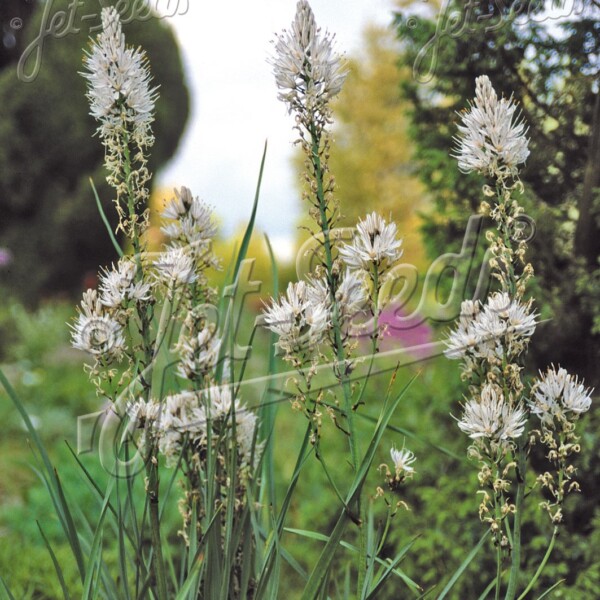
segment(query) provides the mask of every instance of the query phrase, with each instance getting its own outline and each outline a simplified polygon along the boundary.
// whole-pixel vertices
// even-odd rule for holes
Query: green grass
[[[438,594],[485,530],[477,519],[476,468],[464,459],[467,443],[450,414],[458,415],[462,390],[457,364],[439,358],[400,370],[395,386],[399,390],[417,373],[417,377],[401,401],[383,439],[366,484],[366,493],[375,497],[376,486],[385,484],[376,466],[389,460],[389,447],[405,445],[417,454],[415,479],[407,483],[398,499],[407,501],[410,511],[400,510],[392,522],[391,535],[382,555],[392,557],[401,547],[418,537],[399,567],[427,589],[435,585]],[[72,309],[59,305],[46,307],[44,315],[13,311],[14,341],[4,349],[4,369],[38,425],[38,432],[58,469],[70,499],[96,522],[100,506],[88,488],[64,441],[76,445],[76,416],[102,409],[82,368],[82,356],[69,350],[65,323]],[[36,522],[40,522],[62,565],[69,590],[77,597],[82,592],[77,568],[45,490],[32,469],[33,459],[27,434],[14,407],[2,389],[0,393],[0,418],[4,427],[0,443],[0,574],[16,598],[63,598],[60,586]],[[587,450],[582,455],[579,474],[584,493],[570,499],[566,509],[569,518],[558,549],[544,575],[537,595],[561,578],[567,579],[549,598],[596,599],[600,575],[592,548],[600,538],[598,467],[593,457],[599,442],[593,414],[584,439]],[[314,455],[302,473],[285,526],[330,534],[339,513],[339,503]],[[287,487],[306,425],[303,415],[293,411],[287,399],[278,405],[274,434],[274,455],[279,499]],[[348,450],[345,435],[324,418],[321,449],[333,477],[342,490],[349,477]],[[494,561],[486,543],[448,598],[477,598],[492,577]],[[530,572],[535,570],[550,528],[533,501],[528,508],[524,559]],[[321,541],[286,532],[282,544],[307,572],[313,568],[324,545]],[[390,374],[373,378],[360,413],[366,417],[378,414]],[[291,567],[285,567],[282,586],[290,600],[300,596],[304,581]],[[263,373],[267,337],[259,333],[247,377]],[[95,477],[107,480],[94,453],[80,457]],[[341,574],[353,562],[350,550],[341,550],[334,561],[335,570]],[[401,584],[391,581],[377,597],[384,600],[397,598]],[[357,423],[364,448],[374,424],[359,417]],[[172,542],[177,540],[178,517],[176,508],[167,515]],[[116,542],[106,539],[105,559],[116,566]],[[373,501],[375,524],[385,517],[386,506],[381,499]],[[242,400],[251,406],[260,400],[257,391],[245,390]],[[350,524],[342,538],[350,544],[356,544],[356,528]],[[55,335],[54,340],[38,341],[41,326]],[[329,592],[335,597],[336,588],[333,584]]]

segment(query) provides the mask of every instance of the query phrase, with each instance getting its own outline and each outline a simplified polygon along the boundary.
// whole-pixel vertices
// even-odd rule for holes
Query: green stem
[[[151,448],[146,466],[147,482],[147,493],[149,504],[149,520],[153,552],[153,561],[157,584],[157,594],[158,600],[167,600],[167,581],[163,556],[160,532],[159,487],[158,465],[156,455],[156,448]],[[141,258],[142,248],[136,210],[136,192],[132,183],[132,164],[129,146],[129,137],[126,131],[123,138],[124,149],[124,163],[123,167],[127,189],[127,200],[129,216],[131,227],[131,234],[136,264],[136,280],[141,281],[143,277],[143,268]],[[142,348],[144,356],[144,363],[139,374],[144,392],[144,398],[147,403],[150,397],[152,368],[148,373],[142,375],[144,369],[150,365],[155,358],[152,343],[150,338],[151,334],[152,306],[143,306],[140,310],[140,331],[142,338]]]
[[[157,594],[158,600],[167,600],[167,581],[164,567],[164,563],[160,533],[159,498],[158,493],[159,486],[158,467],[154,462],[156,456],[153,450],[146,466],[148,481],[149,511],[152,546],[154,553],[154,567],[157,583]]]
[[[358,471],[359,461],[352,401],[352,393],[348,376],[346,372],[346,358],[342,342],[340,318],[333,285],[333,264],[332,247],[323,181],[323,171],[319,151],[321,140],[320,135],[313,122],[310,128],[311,140],[311,160],[313,165],[317,187],[316,193],[319,206],[320,223],[325,253],[325,262],[333,309],[332,321],[334,334],[334,342],[338,366],[339,376],[343,391],[346,417],[348,422],[349,440],[349,446],[354,474]],[[360,519],[359,530],[359,552],[357,569],[358,573],[358,594],[360,594],[364,580],[366,568],[366,538],[364,512],[360,491],[356,496],[355,510]]]
[[[373,363],[374,357],[378,350],[379,334],[379,327],[378,323],[379,311],[378,301],[379,297],[379,285],[380,287],[378,265],[373,265],[373,326],[372,337],[371,358],[367,375],[360,396],[359,403],[367,385]],[[364,568],[359,568],[358,575],[358,587],[359,593],[364,587],[364,583],[366,575],[367,555],[368,552],[365,526],[366,520],[366,503],[362,502],[360,506],[360,512],[361,526],[359,532],[359,566],[363,564]]]
[[[317,199],[319,204],[320,222],[325,252],[325,263],[333,308],[332,325],[333,323],[335,351],[338,362],[339,375],[344,393],[346,417],[348,421],[349,434],[349,442],[354,472],[358,467],[358,456],[351,399],[351,391],[348,377],[345,371],[345,358],[341,335],[341,331],[339,313],[333,287],[333,267],[332,246],[328,222],[323,182],[323,170],[319,154],[320,136],[313,124],[310,130],[312,142],[311,155],[317,186]]]
[[[523,592],[519,597],[518,600],[523,600],[529,592],[533,587],[539,578],[549,559],[555,544],[558,534],[558,527],[555,527],[553,531],[552,537],[550,543],[543,559],[541,563],[533,577]]]
[[[516,593],[520,568],[521,556],[521,537],[522,517],[524,501],[525,487],[526,461],[524,448],[521,441],[518,449],[517,470],[518,484],[515,504],[516,508],[513,532],[512,558],[509,582],[505,598],[505,600],[514,600]]]
[[[496,569],[495,600],[499,600],[502,586],[502,547],[501,542],[503,527],[503,523],[501,507],[503,500],[502,494],[494,490],[494,512],[496,523],[499,527],[498,531],[495,535],[496,551]],[[495,467],[494,480],[498,480],[501,476],[500,469],[500,458],[496,458],[494,462]]]

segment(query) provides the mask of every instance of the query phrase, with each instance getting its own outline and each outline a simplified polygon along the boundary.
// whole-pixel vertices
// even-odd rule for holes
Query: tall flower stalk
[[[463,302],[458,326],[448,337],[446,354],[448,358],[462,360],[462,376],[468,383],[468,397],[457,426],[473,440],[468,454],[480,464],[479,481],[481,488],[480,518],[490,526],[497,554],[496,599],[501,595],[503,565],[504,559],[510,559],[510,573],[505,599],[512,600],[516,596],[521,557],[521,530],[526,481],[527,461],[530,446],[537,438],[551,450],[547,456],[556,469],[556,478],[547,473],[538,477],[538,483],[550,491],[554,500],[543,503],[557,524],[561,519],[561,509],[565,493],[577,488],[571,480],[574,470],[567,462],[567,457],[579,450],[574,433],[574,417],[589,408],[589,396],[577,381],[573,384],[564,370],[559,370],[561,383],[557,384],[551,372],[529,390],[523,379],[524,356],[539,322],[531,299],[526,299],[527,284],[533,275],[533,266],[526,261],[527,242],[523,228],[529,225],[517,197],[524,189],[519,179],[519,168],[529,155],[525,124],[519,118],[514,99],[499,98],[487,75],[476,79],[476,97],[469,110],[462,113],[455,153],[461,172],[476,171],[490,180],[483,188],[482,214],[491,218],[495,228],[487,233],[491,256],[489,265],[498,287],[484,302],[477,299]],[[560,416],[555,424],[552,408],[561,406],[558,397],[569,397],[578,410],[572,412],[557,407]],[[531,419],[536,414],[541,418],[542,430],[531,430]],[[553,390],[554,400],[546,401],[549,389]],[[538,571],[528,586],[527,592],[538,577]],[[549,549],[554,546],[555,528]]]
[[[386,223],[380,216],[374,213],[358,223],[356,236],[351,244],[342,245],[334,229],[339,217],[339,208],[335,195],[335,180],[328,167],[331,138],[329,127],[332,121],[331,100],[338,95],[348,73],[341,58],[335,51],[333,36],[319,28],[308,2],[300,0],[290,29],[276,37],[272,62],[280,98],[295,118],[299,144],[305,156],[304,180],[306,185],[304,200],[309,205],[309,214],[316,227],[312,232],[317,248],[317,263],[308,281],[290,285],[286,298],[272,301],[265,312],[265,324],[279,336],[279,345],[288,361],[295,367],[303,382],[297,389],[294,405],[302,408],[312,424],[313,432],[311,439],[326,472],[331,480],[318,446],[322,417],[325,412],[347,436],[353,473],[358,474],[361,458],[354,415],[361,403],[362,391],[357,401],[351,376],[356,364],[353,355],[356,345],[353,321],[357,314],[370,312],[373,318],[373,354],[377,351],[380,332],[378,322],[380,309],[378,297],[384,274],[399,259],[401,240],[397,239],[395,225]],[[312,380],[327,346],[333,355],[332,367],[343,394],[343,411],[325,404],[322,391],[312,389]],[[366,565],[366,512],[359,492],[352,506],[347,507],[348,515],[359,527],[358,590],[363,588]],[[290,334],[304,341],[304,348],[299,347],[297,338],[290,342]]]
[[[157,90],[150,86],[151,78],[144,52],[127,47],[116,8],[102,10],[102,30],[84,59],[91,112],[99,121],[98,134],[104,146],[108,182],[116,191],[115,203],[120,220],[118,228],[130,238],[135,255],[122,257],[116,265],[101,272],[99,289],[85,292],[78,318],[73,326],[73,345],[88,352],[94,359],[89,371],[100,395],[110,401],[110,414],[117,417],[144,464],[147,522],[150,528],[152,567],[144,568],[141,539],[137,551],[136,594],[146,594],[137,585],[149,586],[154,596],[162,600],[172,597],[161,536],[161,462],[183,474],[180,508],[183,522],[181,533],[190,556],[188,569],[193,572],[195,548],[202,544],[212,523],[211,556],[226,555],[229,568],[214,586],[228,582],[241,598],[251,582],[246,579],[241,544],[250,551],[253,544],[217,534],[219,530],[235,527],[249,527],[247,496],[263,445],[257,441],[257,417],[237,398],[237,390],[218,375],[221,343],[217,327],[205,305],[215,299],[205,272],[221,266],[211,249],[216,230],[210,208],[186,188],[179,189],[165,206],[163,232],[168,241],[164,251],[154,256],[146,255],[143,239],[148,219],[148,185],[147,154],[153,143],[151,127]],[[179,380],[173,389],[165,389],[165,356],[174,361]],[[135,525],[135,531],[143,531],[146,521]],[[130,453],[125,452],[126,468],[130,469]],[[115,457],[118,464],[123,458],[121,448]],[[161,367],[160,379],[154,374]]]
[[[154,142],[151,129],[157,92],[150,86],[151,78],[145,53],[126,46],[119,15],[114,7],[102,9],[102,30],[83,61],[87,70],[83,75],[88,81],[88,97],[92,115],[99,121],[98,134],[105,148],[105,163],[108,173],[107,181],[116,191],[115,203],[119,217],[119,228],[131,239],[135,256],[135,278],[138,283],[144,282],[145,277],[143,261],[141,236],[148,224],[147,202],[149,195],[147,187],[150,176],[147,167],[147,152]],[[154,564],[157,581],[158,598],[167,598],[166,573],[163,558],[159,519],[159,481],[156,448],[150,444],[147,450],[146,470],[151,534],[155,553]],[[144,401],[149,401],[152,364],[154,359],[150,331],[154,302],[145,302],[136,306],[138,328],[142,338],[141,351],[143,358],[136,374],[144,390]],[[135,352],[130,359],[135,362]],[[126,316],[121,319],[126,325]]]

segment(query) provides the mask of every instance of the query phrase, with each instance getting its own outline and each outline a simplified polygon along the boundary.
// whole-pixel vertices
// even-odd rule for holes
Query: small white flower
[[[414,473],[414,468],[411,466],[416,460],[414,453],[407,449],[403,448],[399,450],[392,446],[390,453],[395,468],[396,476],[399,476],[403,473],[407,475]]]
[[[474,350],[481,341],[481,340],[472,327],[466,327],[459,325],[456,330],[452,331],[445,342],[447,348],[444,351],[445,356],[450,359],[463,359],[467,353]]]
[[[197,278],[193,259],[185,249],[177,247],[178,248],[172,248],[160,254],[158,260],[154,263],[157,273],[157,278],[166,284],[183,285],[194,282]]]
[[[206,326],[198,332],[192,332],[191,336],[185,335],[181,337],[176,349],[180,357],[180,360],[177,371],[181,377],[189,379],[207,374],[214,369],[217,363],[221,346],[221,340],[216,336],[214,327]]]
[[[315,301],[315,288],[311,290],[311,286],[303,281],[295,283],[291,282],[288,286],[286,296],[282,296],[279,301],[271,299],[271,305],[266,307],[264,314],[264,320],[268,328],[279,336],[278,346],[289,354],[299,350],[313,349],[321,340],[329,325],[329,305],[322,301]]]
[[[103,360],[109,362],[120,357],[125,348],[125,339],[122,325],[117,319],[105,312],[105,308],[100,301],[96,291],[90,289],[84,293],[79,314],[75,322],[71,327],[72,331],[72,344],[75,348],[83,350]]]
[[[194,198],[189,188],[183,187],[179,190],[175,189],[175,196],[166,206],[161,216],[171,221],[165,225],[160,229],[172,240],[174,246],[191,246],[198,252],[205,249],[216,233],[216,227],[213,221],[212,212],[209,206],[201,201],[198,197]]]
[[[367,292],[364,279],[358,272],[354,272],[347,270],[336,291],[336,300],[340,309],[340,314],[343,319],[351,319],[363,310],[367,302]]]
[[[458,423],[459,428],[473,439],[486,438],[498,443],[516,439],[523,433],[526,421],[526,416],[523,409],[511,406],[505,399],[501,390],[496,386],[487,384],[482,387],[480,398],[469,400],[464,407],[463,417]]]
[[[159,451],[165,456],[167,466],[174,466],[178,461],[185,443],[196,445],[202,442],[206,438],[207,428],[207,421],[204,409],[199,403],[198,393],[188,391],[166,397],[160,404],[155,426],[157,434]]]
[[[208,416],[210,420],[228,424],[229,430],[232,430],[232,420],[235,414],[235,423],[237,450],[242,464],[250,465],[252,458],[252,453],[254,448],[254,465],[255,467],[263,447],[262,443],[256,444],[256,430],[258,423],[258,417],[243,405],[239,399],[233,400],[231,388],[227,386],[211,387],[205,391],[204,396]]]
[[[364,309],[367,301],[367,292],[364,279],[359,273],[347,270],[342,280],[338,283],[335,295],[339,316],[342,321],[346,321],[353,318]],[[331,316],[332,304],[331,295],[328,284],[325,278],[310,280],[307,290],[307,296],[312,305],[326,307]]]
[[[125,130],[131,130],[133,139],[140,144],[150,145],[153,141],[150,132],[150,126],[154,119],[154,107],[157,95],[156,88],[149,87],[151,79],[145,54],[140,50],[126,47],[118,12],[113,6],[102,9],[102,31],[83,60],[88,72],[82,75],[88,80],[88,97],[91,107],[91,113],[100,123],[99,132],[102,138],[110,138]]]
[[[347,74],[340,58],[333,49],[333,37],[328,32],[322,33],[316,24],[312,9],[306,0],[300,0],[297,4],[296,16],[289,32],[285,30],[274,41],[275,54],[271,60],[277,85],[280,90],[279,99],[287,104],[290,111],[294,110],[301,113],[315,110],[323,112],[328,102],[340,92]]]
[[[109,308],[118,308],[129,301],[144,302],[150,300],[151,285],[142,280],[136,281],[137,266],[132,260],[121,259],[116,268],[114,267],[110,270],[104,270],[100,277],[99,288],[101,292],[100,301]]]
[[[524,163],[529,154],[525,125],[516,114],[517,106],[512,99],[498,98],[489,78],[485,75],[476,78],[476,96],[474,105],[471,105],[470,110],[461,114],[462,124],[458,126],[459,134],[455,139],[457,144],[455,152],[460,171],[467,173],[473,171],[494,176],[502,176],[507,173],[516,176],[518,164]]]
[[[391,266],[402,256],[403,252],[401,248],[402,240],[397,238],[397,227],[395,223],[388,223],[377,213],[373,212],[357,224],[356,233],[352,242],[341,247],[340,252],[341,257],[349,269],[370,271],[372,266],[381,267],[385,262],[385,266]]]
[[[447,348],[444,353],[449,359],[458,359],[470,356],[487,360],[492,363],[501,355],[502,343],[506,343],[506,352],[512,357],[518,356],[524,350],[535,330],[537,323],[537,314],[531,311],[531,303],[522,303],[517,299],[512,299],[505,292],[496,292],[490,296],[483,307],[476,301],[463,302],[461,308],[461,315],[456,329],[450,333],[446,343]]]
[[[529,403],[532,413],[538,416],[544,425],[549,426],[553,423],[555,417],[560,419],[565,417],[565,413],[571,412],[578,415],[589,410],[592,401],[591,396],[592,390],[585,388],[583,384],[579,382],[576,376],[572,376],[563,367],[556,370],[553,365],[544,374],[540,373],[540,377],[532,389],[532,397]]]
[[[144,400],[140,400],[133,402],[129,402],[126,407],[126,413],[131,422],[135,423],[136,427],[143,428],[147,425],[151,425],[158,418],[160,411],[160,404],[153,400],[147,402]]]

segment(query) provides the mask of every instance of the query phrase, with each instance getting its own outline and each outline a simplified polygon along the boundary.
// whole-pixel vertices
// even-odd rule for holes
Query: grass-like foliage
[[[288,594],[307,600],[318,598],[451,597],[455,585],[492,542],[496,567],[479,593],[509,600],[523,599],[535,587],[557,541],[566,494],[578,490],[573,459],[581,449],[574,427],[591,402],[590,390],[563,369],[552,367],[531,382],[524,371],[524,357],[539,320],[526,288],[534,269],[527,261],[527,224],[519,204],[519,167],[529,155],[526,131],[512,99],[498,98],[488,77],[477,78],[477,97],[462,117],[455,151],[461,172],[477,171],[489,178],[480,210],[495,223],[486,260],[494,282],[489,296],[464,300],[457,325],[443,345],[448,358],[461,360],[467,393],[456,429],[470,437],[469,457],[478,467],[481,530],[454,573],[442,575],[437,586],[424,590],[418,572],[407,573],[402,564],[418,541],[414,536],[390,551],[394,531],[408,512],[406,486],[413,486],[417,457],[404,444],[410,433],[396,417],[414,379],[400,372],[409,354],[381,351],[388,329],[382,314],[392,301],[403,249],[397,226],[373,211],[350,231],[335,228],[340,215],[333,174],[329,170],[331,103],[344,84],[346,69],[329,33],[319,29],[308,2],[300,0],[292,27],[276,38],[271,59],[280,97],[294,117],[297,140],[305,155],[305,200],[311,220],[312,244],[304,256],[304,276],[266,302],[255,323],[244,323],[244,297],[260,285],[252,280],[252,260],[248,257],[266,154],[262,158],[252,214],[237,253],[225,266],[211,246],[216,230],[209,207],[183,187],[164,205],[162,230],[168,241],[161,253],[147,252],[149,170],[147,166],[156,96],[144,52],[127,46],[115,8],[102,10],[102,30],[85,57],[88,96],[106,154],[108,181],[115,191],[115,208],[133,253],[125,253],[110,230],[118,261],[100,272],[98,288],[86,291],[71,330],[73,346],[90,355],[85,368],[97,397],[95,461],[68,449],[93,502],[93,512],[77,503],[52,461],[24,405],[4,374],[0,378],[31,436],[36,472],[45,487],[77,570],[64,568],[65,547],[57,549],[41,523],[38,531],[49,554],[63,598],[272,599]],[[524,504],[540,490],[553,526],[550,540],[533,573],[521,572]],[[326,523],[298,522],[298,503],[311,495],[302,489],[317,470],[326,490]],[[536,474],[527,457],[533,445],[543,445],[548,463]],[[304,542],[320,549],[310,565],[293,548]],[[218,269],[227,271],[223,289],[211,287],[211,276]],[[280,452],[293,453],[291,472],[282,475]],[[281,422],[292,429],[289,442],[281,445]],[[432,451],[457,459],[453,451],[431,443]],[[262,336],[269,348],[251,360]],[[269,246],[275,291],[278,267]],[[13,597],[5,580],[0,581],[2,597]],[[90,450],[81,436],[78,450]]]

